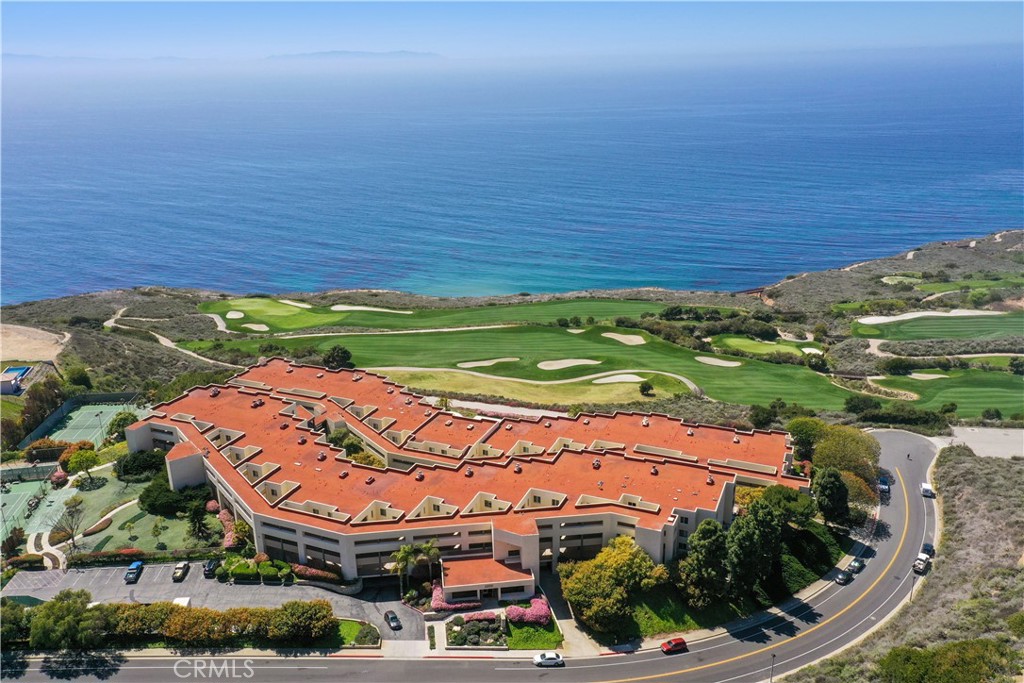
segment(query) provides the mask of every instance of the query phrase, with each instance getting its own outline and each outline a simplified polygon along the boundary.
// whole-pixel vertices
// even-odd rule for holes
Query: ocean
[[[1019,49],[896,59],[814,59],[752,66],[496,70],[431,66],[413,74],[390,70],[368,74],[321,64],[225,69],[163,64],[144,68],[4,62],[0,302],[4,304],[137,285],[200,287],[239,293],[381,287],[436,295],[477,295],[651,286],[742,291],[794,274],[889,255],[920,244],[1024,226],[1022,71]]]

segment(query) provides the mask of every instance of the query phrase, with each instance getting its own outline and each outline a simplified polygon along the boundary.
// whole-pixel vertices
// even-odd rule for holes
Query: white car
[[[534,666],[547,667],[555,667],[564,666],[565,662],[560,654],[553,652],[544,652],[534,656],[533,660]]]

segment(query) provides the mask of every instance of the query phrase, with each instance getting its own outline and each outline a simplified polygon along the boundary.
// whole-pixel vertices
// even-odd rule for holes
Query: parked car
[[[189,563],[185,561],[176,564],[172,574],[172,582],[180,582],[184,580],[188,574],[190,567]]]
[[[666,654],[681,652],[687,650],[687,645],[685,639],[681,638],[673,638],[662,643],[660,647],[662,652]]]
[[[859,573],[864,569],[865,565],[864,561],[859,558],[854,558],[847,567],[847,571],[854,574]]]
[[[130,565],[124,576],[125,583],[130,584],[138,583],[137,582],[143,570],[143,561],[133,561]]]
[[[926,574],[930,566],[931,559],[926,553],[920,553],[915,561],[913,565],[913,571],[918,574]]]
[[[206,578],[214,578],[216,570],[221,566],[221,560],[213,558],[205,562],[203,566],[203,576]]]
[[[533,660],[534,666],[545,667],[555,667],[564,666],[564,659],[558,653],[552,652],[544,652],[534,656]]]
[[[835,582],[840,585],[845,585],[851,582],[853,578],[853,575],[847,571],[840,571],[835,578]]]
[[[926,498],[935,498],[936,496],[935,492],[929,484],[925,483],[921,483],[920,487],[921,491],[921,495]]]
[[[935,549],[932,543],[924,543],[921,549],[921,553],[927,555],[931,558],[935,558]]]
[[[385,621],[389,627],[393,630],[398,630],[402,629],[402,625],[400,620],[397,614],[393,610],[389,610],[384,613],[384,617]]]

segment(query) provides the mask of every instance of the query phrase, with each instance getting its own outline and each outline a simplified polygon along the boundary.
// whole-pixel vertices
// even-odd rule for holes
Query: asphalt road
[[[127,683],[161,683],[165,681],[232,678],[267,683],[290,680],[373,683],[421,683],[549,681],[619,683],[650,680],[714,683],[766,681],[829,655],[858,638],[896,608],[910,593],[915,578],[910,569],[923,541],[934,542],[935,522],[934,501],[920,497],[919,486],[936,451],[927,439],[903,432],[881,431],[875,433],[883,447],[882,465],[895,479],[889,503],[882,506],[874,542],[863,552],[868,566],[847,586],[830,585],[805,602],[793,600],[783,606],[786,616],[751,626],[737,626],[725,634],[690,644],[690,651],[666,657],[657,651],[568,661],[564,669],[537,669],[527,660],[482,658],[410,660],[359,658],[248,659],[243,657],[215,658],[216,674],[210,676],[209,658],[181,660],[137,657],[113,660],[69,657],[27,662],[6,662],[4,677],[31,682],[56,679],[114,679]]]

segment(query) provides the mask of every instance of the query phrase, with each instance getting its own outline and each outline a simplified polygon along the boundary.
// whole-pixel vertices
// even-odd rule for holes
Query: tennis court
[[[117,413],[124,410],[131,411],[140,416],[147,412],[133,404],[125,403],[116,404],[87,404],[77,407],[56,425],[49,438],[73,443],[82,440],[91,441],[98,447],[106,436],[106,429],[112,417]]]

